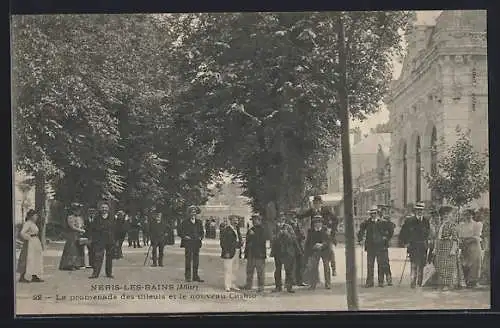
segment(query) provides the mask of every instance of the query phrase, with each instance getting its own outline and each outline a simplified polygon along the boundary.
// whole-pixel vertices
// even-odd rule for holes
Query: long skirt
[[[436,242],[435,251],[435,266],[437,274],[438,284],[439,287],[452,287],[456,283],[458,272],[458,260],[457,255],[450,255],[453,243],[453,240],[440,240]]]
[[[68,234],[61,258],[59,266],[59,270],[71,270],[85,266],[84,252],[82,252],[83,246],[78,243],[78,234]]]
[[[41,277],[43,273],[43,251],[41,243],[39,237],[31,237],[29,241],[24,241],[20,254],[18,261],[17,268],[17,272],[24,276],[26,279],[30,279],[34,275]]]
[[[488,248],[483,254],[481,278],[480,280],[481,284],[487,285],[490,284],[490,252]]]
[[[464,274],[464,278],[466,283],[474,283],[478,282],[481,272],[481,252],[480,241],[474,238],[466,238],[463,243],[462,258],[461,260],[463,268]]]

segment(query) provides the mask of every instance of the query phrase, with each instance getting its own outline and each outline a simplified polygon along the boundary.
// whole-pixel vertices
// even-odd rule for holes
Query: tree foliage
[[[338,80],[338,53],[334,18],[341,13],[317,13],[248,13],[188,15],[184,18],[181,37],[171,53],[178,61],[179,76],[188,83],[179,94],[179,105],[192,117],[197,131],[206,131],[204,140],[198,140],[208,146],[213,145],[221,167],[226,168],[244,182],[246,196],[251,198],[255,209],[264,214],[268,201],[274,201],[280,210],[296,206],[306,195],[306,185],[310,185],[308,192],[318,192],[325,180],[317,176],[324,175],[327,154],[337,150],[339,135]],[[404,29],[408,18],[406,12],[358,12],[344,14],[347,27],[349,92],[351,116],[360,119],[377,110],[392,76],[392,55],[400,51],[401,34],[397,31]]]
[[[429,173],[425,174],[425,178],[431,189],[437,193],[441,198],[446,200],[453,205],[460,208],[465,206],[474,200],[480,198],[482,194],[488,190],[489,186],[489,179],[486,167],[487,161],[487,156],[475,150],[470,141],[470,137],[468,133],[459,132],[459,137],[456,143],[452,145],[438,162],[438,170],[433,173]]]
[[[338,76],[338,51],[335,18],[344,15],[348,56],[349,111],[354,118],[362,119],[377,110],[392,76],[392,56],[400,51],[401,32],[407,21],[407,12],[314,12],[310,13],[261,13],[130,15],[63,15],[14,17],[13,22],[13,69],[17,167],[31,173],[43,170],[55,188],[57,197],[64,202],[78,200],[91,203],[102,197],[114,199],[123,207],[158,207],[181,210],[190,203],[202,204],[210,195],[209,184],[220,177],[220,172],[228,171],[240,180],[256,211],[264,213],[269,202],[274,202],[279,210],[298,206],[308,195],[324,191],[327,156],[337,150],[339,137]]]

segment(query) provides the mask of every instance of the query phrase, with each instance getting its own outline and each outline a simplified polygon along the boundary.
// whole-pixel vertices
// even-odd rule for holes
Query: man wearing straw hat
[[[411,288],[415,288],[417,285],[422,287],[423,271],[427,259],[428,243],[431,230],[429,219],[423,216],[423,212],[425,208],[425,203],[419,202],[414,205],[414,215],[406,219],[401,229],[399,237],[401,244],[406,246],[411,265]]]
[[[365,287],[370,288],[374,286],[374,269],[375,261],[377,262],[378,276],[378,283],[379,287],[384,287],[384,277],[385,271],[383,255],[385,247],[385,242],[384,238],[386,235],[385,230],[385,225],[378,216],[378,208],[375,204],[370,210],[369,213],[370,217],[368,219],[361,223],[357,237],[360,244],[364,241],[364,246],[367,253],[367,274]]]

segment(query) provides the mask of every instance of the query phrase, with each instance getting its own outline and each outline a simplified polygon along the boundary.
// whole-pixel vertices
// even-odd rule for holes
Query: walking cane
[[[406,256],[405,259],[402,272],[401,275],[398,286],[400,286],[401,285],[404,274],[408,259],[408,256]]]
[[[151,244],[150,244],[147,251],[143,266],[145,266],[149,257],[149,255],[151,248]]]
[[[360,248],[361,252],[361,285],[365,284],[364,283],[364,252],[362,244]]]

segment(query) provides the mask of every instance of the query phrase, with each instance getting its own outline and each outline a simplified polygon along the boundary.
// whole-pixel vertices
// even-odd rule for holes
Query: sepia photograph
[[[404,11],[355,11],[11,15],[12,184],[15,316],[64,315],[309,312],[328,311],[459,310],[490,309],[490,227],[488,110],[487,17],[485,10],[412,10]]]

